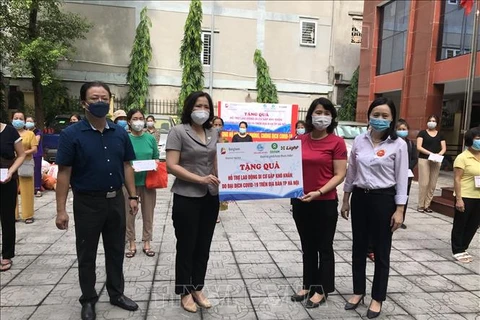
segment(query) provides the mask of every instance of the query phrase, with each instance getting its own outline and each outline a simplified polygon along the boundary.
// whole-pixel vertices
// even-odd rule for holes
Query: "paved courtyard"
[[[138,302],[140,309],[135,312],[129,312],[110,305],[104,284],[105,278],[103,249],[100,245],[97,263],[97,289],[100,293],[100,300],[97,306],[97,319],[319,319],[360,319],[366,315],[373,272],[373,262],[367,264],[368,277],[366,306],[361,306],[355,311],[346,311],[342,308],[352,291],[351,266],[351,223],[339,218],[334,246],[336,257],[336,291],[329,296],[327,304],[312,310],[305,309],[302,304],[291,302],[289,296],[301,286],[302,272],[300,242],[290,211],[289,200],[264,201],[231,203],[228,212],[221,212],[221,223],[217,224],[213,241],[205,289],[215,307],[193,314],[182,311],[178,297],[174,293],[174,272],[175,240],[171,217],[172,196],[167,189],[158,192],[152,248],[158,253],[152,259],[139,251],[133,259],[125,259],[126,294]],[[477,234],[469,251],[474,257],[474,262],[465,265],[452,261],[450,249],[450,235],[452,219],[438,214],[419,213],[415,211],[417,186],[414,182],[406,222],[408,229],[395,232],[391,258],[391,274],[387,298],[379,319],[480,319],[480,238]],[[75,236],[73,226],[66,232],[55,228],[55,198],[53,192],[46,192],[42,198],[36,198],[35,224],[17,223],[17,255],[11,270],[0,274],[1,296],[1,320],[20,319],[80,319],[78,272],[75,251]],[[451,184],[449,176],[445,176],[438,184]],[[137,223],[137,236],[140,232],[141,223]]]

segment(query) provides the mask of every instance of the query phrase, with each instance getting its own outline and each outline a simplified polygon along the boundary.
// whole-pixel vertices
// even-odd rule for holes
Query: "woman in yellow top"
[[[453,256],[458,262],[467,263],[473,261],[472,256],[466,251],[468,248],[475,234],[480,223],[480,127],[469,129],[465,134],[465,145],[469,148],[456,157],[454,164],[455,213],[451,237],[451,243]]]
[[[21,166],[19,170],[19,185],[21,201],[21,207],[22,217],[27,225],[34,222],[34,180],[33,173],[34,163],[33,156],[37,151],[38,142],[33,132],[25,129],[25,115],[21,112],[17,112],[13,115],[12,124],[17,130],[22,139],[22,144],[26,155],[25,160],[22,166],[27,167],[31,167],[31,170],[24,170],[27,171],[32,171],[27,174],[22,174]],[[17,221],[19,218],[19,203],[17,200],[16,219]]]

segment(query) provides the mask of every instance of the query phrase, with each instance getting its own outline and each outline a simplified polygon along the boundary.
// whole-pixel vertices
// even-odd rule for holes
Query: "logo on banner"
[[[261,152],[262,151],[264,150],[264,145],[262,144],[258,144],[257,146],[257,150]]]
[[[275,150],[278,148],[278,144],[276,143],[272,143],[271,146],[272,149]]]
[[[221,150],[221,154],[223,154],[221,155],[226,154],[226,148],[222,147]]]

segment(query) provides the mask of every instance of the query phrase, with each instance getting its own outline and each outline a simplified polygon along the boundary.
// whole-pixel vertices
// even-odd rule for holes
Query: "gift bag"
[[[156,170],[150,171],[147,172],[145,183],[145,187],[148,189],[167,188],[168,182],[168,175],[167,171],[166,162],[157,162],[157,166]]]

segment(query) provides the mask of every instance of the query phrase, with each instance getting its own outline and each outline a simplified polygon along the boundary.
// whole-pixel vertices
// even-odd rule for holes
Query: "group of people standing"
[[[344,140],[333,133],[337,124],[337,110],[327,98],[318,98],[311,103],[305,120],[296,124],[296,139],[301,140],[304,196],[292,200],[293,218],[300,236],[303,265],[303,287],[291,297],[292,301],[305,301],[306,308],[315,308],[326,302],[329,294],[335,290],[335,264],[333,243],[338,217],[338,186],[345,181],[343,198],[340,213],[345,220],[351,218],[353,242],[352,253],[353,294],[344,306],[346,310],[356,309],[366,296],[366,255],[370,245],[375,253],[375,267],[371,299],[367,318],[379,317],[387,293],[392,235],[403,224],[411,181],[408,172],[416,166],[416,149],[420,152],[419,168],[422,181],[420,187],[427,186],[419,203],[419,211],[429,212],[431,187],[436,183],[437,167],[428,162],[429,153],[445,154],[445,141],[436,129],[437,117],[429,118],[428,129],[418,135],[416,148],[408,139],[408,123],[398,118],[394,103],[386,98],[376,98],[370,106],[367,115],[370,129],[356,138],[349,156]],[[139,305],[124,295],[123,257],[133,258],[136,253],[135,219],[140,199],[143,221],[143,252],[150,257],[156,255],[151,246],[154,210],[156,199],[155,191],[145,187],[146,172],[135,172],[131,161],[158,159],[158,139],[155,134],[153,116],[146,117],[141,110],[117,111],[113,122],[107,121],[111,93],[109,87],[101,82],[90,82],[83,85],[80,92],[85,118],[75,115],[70,120],[74,124],[61,131],[57,160],[59,167],[56,193],[57,211],[56,226],[64,231],[70,225],[66,205],[70,185],[72,190],[82,310],[81,319],[95,319],[95,305],[98,300],[95,271],[99,237],[103,237],[107,274],[106,287],[112,304],[127,310],[137,310]],[[221,118],[215,117],[212,99],[206,92],[195,92],[186,97],[180,123],[171,129],[166,145],[166,164],[168,171],[176,177],[172,187],[173,199],[172,217],[176,240],[175,279],[175,293],[181,295],[181,307],[190,312],[197,312],[198,306],[209,309],[212,305],[203,292],[211,244],[220,206],[218,192],[219,181],[217,170],[216,144],[220,141],[224,123]],[[472,129],[465,134],[467,150],[457,157],[455,168],[456,211],[452,236],[452,249],[457,260],[468,263],[473,259],[466,251],[479,223],[480,199],[480,129]],[[38,142],[33,132],[20,128],[20,122],[26,120],[24,114],[16,113],[13,119],[16,129],[1,123],[1,167],[8,169],[6,179],[1,183],[3,244],[1,266],[3,270],[11,267],[15,242],[14,215],[9,215],[4,207],[14,210],[17,187],[16,174],[24,160],[36,153]],[[248,125],[242,121],[236,142],[252,141],[246,132]],[[126,239],[129,250],[124,254]]]

